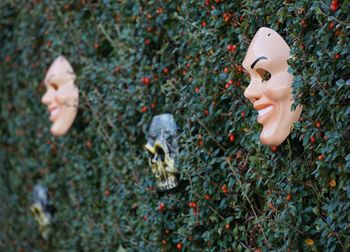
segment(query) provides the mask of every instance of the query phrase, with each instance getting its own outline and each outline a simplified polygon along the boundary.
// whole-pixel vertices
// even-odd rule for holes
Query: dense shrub
[[[186,250],[231,251],[350,251],[350,163],[349,144],[350,140],[349,21],[349,1],[227,1],[221,0],[189,1],[97,1],[6,0],[0,2],[0,163],[0,249],[6,251],[113,251],[125,249],[132,251]],[[290,71],[295,75],[295,101],[304,105],[304,111],[291,136],[275,151],[263,145],[258,141],[261,128],[256,122],[257,114],[242,93],[249,82],[240,65],[253,35],[262,26],[270,27],[280,33],[291,47]],[[48,116],[40,100],[44,92],[42,81],[49,65],[59,54],[64,54],[75,68],[80,94],[80,111],[74,126],[65,137],[55,138],[50,135]],[[173,113],[179,126],[179,151],[178,166],[181,172],[181,183],[174,191],[162,193],[156,191],[154,178],[147,163],[147,154],[143,148],[148,125],[153,116],[165,112]],[[52,232],[49,241],[42,240],[30,211],[32,187],[38,183],[47,186],[55,209]],[[144,76],[150,79],[149,86],[142,83]],[[237,50],[227,50],[227,45],[235,45]]]

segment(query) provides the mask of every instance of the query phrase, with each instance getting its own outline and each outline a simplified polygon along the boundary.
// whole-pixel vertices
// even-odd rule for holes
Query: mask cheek
[[[58,106],[60,110],[59,113],[52,126],[51,131],[53,135],[58,136],[64,135],[69,129],[72,125],[77,114],[77,109],[78,109],[75,103],[75,100],[71,98],[67,98],[63,100],[58,100]]]
[[[78,91],[76,88],[66,86],[68,87],[62,87],[57,90],[55,97],[55,99],[58,104],[63,105],[67,103],[67,102],[70,104],[74,104],[78,103],[79,95]]]
[[[263,91],[264,95],[273,101],[278,102],[289,102],[292,96],[292,89],[291,84],[293,80],[293,75],[287,72],[284,73],[278,74],[277,74],[271,77],[271,79],[266,82],[265,86]]]

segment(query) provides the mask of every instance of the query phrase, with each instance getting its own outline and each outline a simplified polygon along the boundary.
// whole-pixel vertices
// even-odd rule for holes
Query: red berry
[[[209,111],[207,110],[208,109],[204,110],[204,115],[207,116],[209,115]]]
[[[227,185],[223,185],[221,188],[222,192],[227,193],[228,191]]]
[[[110,193],[109,189],[106,189],[104,193],[106,195],[104,196],[109,196],[110,194]]]
[[[195,92],[198,93],[199,93],[200,90],[199,87],[195,87]]]
[[[271,150],[273,153],[277,152],[277,147],[276,146],[272,146],[271,149]]]
[[[210,195],[206,194],[204,197],[205,200],[210,200]]]
[[[320,161],[324,160],[325,156],[322,154],[321,153],[318,157],[319,162]]]
[[[228,230],[230,229],[230,224],[225,224],[225,229]]]
[[[307,23],[303,18],[301,21],[301,25],[304,27],[307,27]]]
[[[244,119],[246,115],[245,111],[241,112],[241,117]]]
[[[209,6],[210,5],[210,1],[209,0],[205,0],[204,4],[206,5],[204,6]]]
[[[334,22],[332,20],[329,24],[329,29],[333,29],[334,25]]]
[[[240,82],[236,82],[236,86],[239,87],[241,86],[241,83]]]
[[[147,87],[150,83],[150,78],[146,77],[142,77],[141,80],[142,84],[146,85]]]
[[[5,58],[5,62],[9,63],[11,60],[11,59],[10,55],[6,55]]]
[[[143,113],[147,112],[147,110],[148,110],[146,106],[143,106],[141,109],[142,114]]]
[[[338,54],[335,54],[334,58],[336,59],[336,60],[340,58],[340,54],[336,53]]]
[[[165,208],[165,204],[164,203],[160,203],[159,205],[159,209],[158,207],[159,211],[163,211]]]
[[[202,21],[201,25],[203,26],[201,27],[206,27],[207,23],[204,21]]]
[[[226,23],[230,21],[231,17],[231,14],[229,13],[224,13],[223,16],[224,20]]]
[[[286,200],[289,201],[293,198],[292,197],[290,193],[288,193],[286,197]]]
[[[228,83],[228,84],[232,85],[233,84],[233,80],[229,80]]]
[[[229,136],[229,140],[230,142],[234,142],[235,138],[234,134],[231,133],[227,136]]]
[[[178,250],[182,250],[183,246],[183,244],[182,243],[178,243],[176,246]]]
[[[147,45],[151,44],[150,43],[150,40],[149,39],[145,39],[144,43]]]
[[[189,205],[190,208],[196,208],[197,206],[198,205],[194,202],[190,202]]]
[[[117,73],[121,73],[121,67],[117,66],[116,68],[115,66],[114,72]]]
[[[149,218],[145,215],[143,217],[144,222],[145,221]]]
[[[230,86],[230,84],[228,83],[227,84],[226,82],[225,87],[227,90]]]
[[[94,43],[94,48],[97,49],[99,48],[99,44],[98,43]]]
[[[321,128],[321,124],[318,120],[315,125],[317,129],[318,128]]]
[[[235,45],[231,45],[231,44],[227,46],[227,50],[230,52],[235,52],[236,50],[236,46]]]
[[[91,149],[93,146],[92,142],[89,138],[89,140],[87,140],[85,144],[87,148]]]
[[[311,143],[315,143],[316,140],[314,136],[313,135],[310,139]]]
[[[203,143],[202,136],[200,133],[198,136],[198,144],[200,147]]]
[[[242,66],[238,65],[234,67],[236,68],[235,69],[237,73],[241,73],[245,71],[244,70]]]
[[[169,72],[169,70],[166,66],[163,70],[164,75],[165,74],[168,74]]]
[[[152,103],[151,106],[152,110],[153,109],[156,107],[156,103]]]
[[[162,240],[162,244],[165,245],[167,244],[167,241],[166,240]]]
[[[339,2],[337,0],[333,0],[331,3],[330,9],[334,12],[338,9],[339,5]]]
[[[229,68],[225,67],[224,70],[225,73],[228,73],[229,72]]]

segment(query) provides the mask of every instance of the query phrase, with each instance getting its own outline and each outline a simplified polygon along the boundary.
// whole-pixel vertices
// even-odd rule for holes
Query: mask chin
[[[289,111],[289,103],[288,106],[280,106],[278,117],[270,119],[273,120],[264,125],[260,137],[261,142],[266,145],[271,146],[277,146],[283,143],[284,141],[289,135],[293,127],[293,123],[299,119],[301,111],[301,108],[295,111]]]

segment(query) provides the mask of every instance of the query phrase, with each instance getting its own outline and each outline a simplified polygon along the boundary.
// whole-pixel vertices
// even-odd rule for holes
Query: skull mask
[[[153,117],[149,129],[147,143],[145,147],[150,153],[149,161],[152,171],[156,178],[156,182],[158,187],[160,191],[170,190],[176,187],[178,183],[176,177],[179,172],[175,167],[175,160],[177,153],[177,147],[176,136],[177,126],[175,122],[174,117],[170,114],[163,114]]]
[[[51,214],[48,197],[48,189],[45,187],[38,185],[36,185],[33,190],[33,197],[34,201],[31,207],[31,210],[34,215],[34,217],[37,222],[39,226],[39,230],[44,239],[48,238],[49,231],[49,227],[51,223]]]

